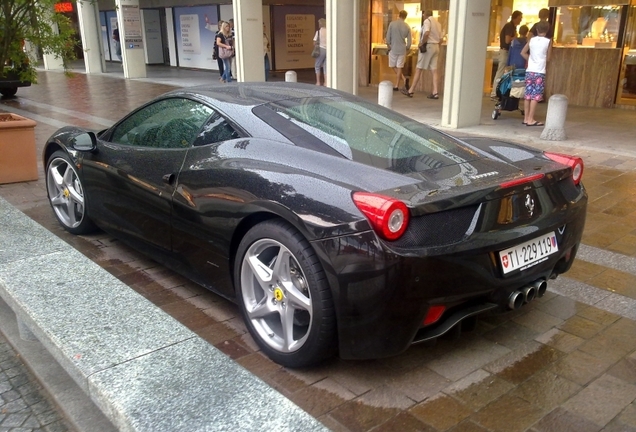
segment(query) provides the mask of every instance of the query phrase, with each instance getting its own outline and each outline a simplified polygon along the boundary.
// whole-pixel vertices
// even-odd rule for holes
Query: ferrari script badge
[[[531,194],[527,194],[525,200],[525,206],[527,209],[529,213],[529,216],[532,216],[534,211],[535,205],[535,203],[533,199],[530,195]]]

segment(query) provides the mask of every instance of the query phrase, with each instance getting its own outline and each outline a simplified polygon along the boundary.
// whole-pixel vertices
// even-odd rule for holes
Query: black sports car
[[[451,330],[471,327],[477,314],[497,308],[517,308],[546,292],[547,281],[570,269],[582,237],[588,196],[581,182],[583,163],[580,158],[543,152],[515,144],[481,138],[457,139],[377,105],[329,88],[290,83],[240,83],[177,90],[158,97],[98,134],[73,127],[62,128],[49,138],[43,153],[48,195],[56,217],[70,233],[87,233],[96,225],[202,285],[238,303],[250,333],[265,353],[282,365],[305,366],[338,353],[344,358],[375,358],[398,354],[414,343],[435,338]]]

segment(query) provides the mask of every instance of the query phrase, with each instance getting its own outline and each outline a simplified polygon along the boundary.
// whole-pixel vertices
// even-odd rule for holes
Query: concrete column
[[[546,116],[545,127],[540,137],[542,139],[556,141],[566,140],[567,136],[565,130],[565,122],[567,114],[568,102],[567,96],[560,94],[555,94],[550,97],[548,103],[548,107]]]
[[[101,39],[101,31],[99,19],[99,13],[97,3],[89,0],[77,0],[77,9],[80,31],[81,36],[86,73],[102,73],[105,69],[105,61]]]
[[[125,78],[145,78],[147,75],[145,61],[145,55],[143,47],[143,31],[141,21],[141,15],[139,5],[139,0],[116,0],[117,18],[121,44],[123,68]]]
[[[166,14],[167,40],[169,52],[169,56],[170,66],[177,66],[177,50],[176,45],[174,23],[173,8],[166,8]]]
[[[480,123],[482,104],[482,92],[484,77],[487,37],[490,15],[490,0],[450,0],[448,41],[445,74],[443,106],[441,125],[445,127],[458,128],[476,125]]]
[[[252,81],[265,82],[263,39],[263,15],[262,0],[233,0],[233,9],[235,29],[236,71],[232,70],[239,82]]]
[[[326,26],[328,38],[327,45],[327,86],[353,94],[358,94],[358,63],[359,23],[358,17],[359,9],[359,0],[325,0],[326,16]]]
[[[63,59],[54,54],[48,54],[44,53],[43,56],[43,64],[45,70],[60,70],[64,69]],[[53,31],[57,34],[58,32],[58,28],[56,24],[52,24]]]
[[[285,74],[285,82],[297,82],[297,73],[294,71],[287,71]]]

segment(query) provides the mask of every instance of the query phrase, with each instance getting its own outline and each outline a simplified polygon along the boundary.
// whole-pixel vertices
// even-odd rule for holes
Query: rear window
[[[312,141],[319,140],[345,157],[361,163],[405,174],[440,168],[476,159],[476,155],[468,150],[457,141],[409,118],[381,106],[363,101],[352,101],[336,98],[304,98],[271,103],[253,112],[281,132],[298,145],[302,145],[301,140]]]

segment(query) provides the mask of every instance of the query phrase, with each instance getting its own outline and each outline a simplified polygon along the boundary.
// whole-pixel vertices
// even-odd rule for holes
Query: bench
[[[282,395],[70,246],[0,198],[0,296],[14,312],[23,339],[37,339],[119,431],[243,431],[326,430],[319,422]]]

